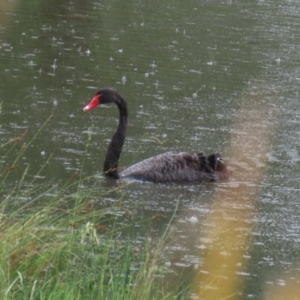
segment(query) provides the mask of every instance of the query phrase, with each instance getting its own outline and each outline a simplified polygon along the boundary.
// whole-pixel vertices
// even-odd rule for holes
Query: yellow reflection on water
[[[208,225],[203,238],[210,240],[211,244],[205,253],[204,263],[195,281],[195,291],[199,299],[211,300],[222,299],[239,299],[238,291],[242,290],[243,284],[242,280],[247,270],[246,254],[251,245],[252,228],[255,215],[255,202],[259,187],[264,175],[266,155],[270,147],[272,133],[276,116],[276,106],[273,100],[276,95],[268,92],[261,86],[245,92],[241,101],[240,112],[233,123],[230,146],[227,152],[228,161],[237,166],[228,184],[215,193],[212,212],[208,217]],[[223,210],[229,203],[233,209]]]
[[[16,8],[20,1],[18,0],[0,0],[0,23],[2,26],[6,26],[9,22],[11,22],[14,16],[13,12],[14,12]]]

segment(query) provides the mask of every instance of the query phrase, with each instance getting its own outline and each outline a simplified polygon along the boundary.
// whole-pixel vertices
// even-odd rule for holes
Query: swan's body
[[[118,170],[118,163],[121,151],[124,143],[127,126],[127,119],[128,115],[126,102],[123,98],[116,90],[106,88],[97,92],[90,104],[85,107],[84,111],[90,110],[101,104],[114,102],[119,107],[120,116],[118,128],[113,136],[105,158],[103,171],[105,175],[116,179],[123,178],[146,181],[157,183],[165,183],[169,182],[184,183],[190,182],[197,183],[204,181],[213,181],[227,179],[231,174],[224,163],[220,155],[216,153],[206,156],[202,153],[178,152],[168,152],[146,159],[131,166],[120,172]]]
[[[176,182],[179,183],[212,181],[224,179],[224,171],[226,168],[219,154],[213,154],[209,156],[204,156],[203,153],[177,152],[167,152],[162,154],[146,159],[125,169],[119,173],[119,178],[130,178],[138,180],[147,181],[158,183]]]

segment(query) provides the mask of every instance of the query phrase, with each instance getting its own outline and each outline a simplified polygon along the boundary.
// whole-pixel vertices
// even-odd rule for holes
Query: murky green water
[[[296,1],[186,1],[127,1],[5,1],[0,3],[0,101],[2,105],[0,136],[0,144],[21,135],[28,129],[27,140],[32,137],[49,116],[54,116],[31,145],[31,150],[24,155],[18,168],[10,173],[9,182],[14,183],[29,165],[29,182],[46,163],[35,182],[40,183],[61,184],[78,172],[85,176],[99,174],[94,181],[100,189],[114,187],[116,183],[101,176],[102,164],[109,141],[117,124],[117,108],[109,105],[85,114],[81,111],[99,87],[112,86],[119,90],[127,100],[130,114],[129,127],[120,165],[126,166],[150,156],[170,150],[220,151],[236,170],[231,180],[224,184],[189,186],[134,184],[121,193],[96,200],[99,204],[119,202],[121,196],[125,204],[124,211],[131,211],[137,219],[146,217],[159,213],[158,227],[164,227],[178,205],[179,211],[173,223],[173,237],[162,255],[170,269],[177,272],[169,277],[171,283],[178,280],[180,274],[195,274],[204,265],[203,252],[211,244],[203,239],[202,233],[208,225],[205,220],[212,210],[213,195],[220,190],[242,185],[251,186],[252,166],[262,169],[264,173],[257,187],[258,193],[254,196],[246,191],[241,197],[246,205],[255,201],[255,213],[249,215],[249,222],[254,222],[251,247],[245,249],[248,265],[245,271],[234,275],[245,279],[245,286],[240,292],[242,299],[261,299],[269,287],[283,288],[289,284],[298,284],[300,250],[299,185],[299,134],[300,26],[299,17],[300,3]],[[238,139],[245,131],[234,126],[237,116],[258,134],[271,126],[270,144],[268,148],[260,147],[259,140],[253,153],[251,146],[253,138],[249,138],[247,161],[241,161],[229,151],[232,134]],[[271,106],[273,117],[258,114],[266,103]],[[223,207],[224,212],[244,209],[230,202]],[[5,159],[2,152],[1,165],[5,168],[11,166],[14,156]],[[255,108],[252,114],[260,117],[254,122],[247,118],[252,101]],[[243,103],[248,103],[247,111],[243,110]],[[93,137],[88,143],[88,133]],[[137,240],[140,232],[137,227]]]

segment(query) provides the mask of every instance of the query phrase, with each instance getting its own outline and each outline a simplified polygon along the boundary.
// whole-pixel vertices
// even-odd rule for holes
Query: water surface
[[[294,275],[299,272],[299,186],[299,100],[299,3],[295,1],[189,1],[185,2],[109,1],[24,1],[4,1],[1,5],[0,20],[0,101],[2,105],[0,136],[1,144],[28,131],[24,141],[29,141],[49,116],[54,115],[33,142],[29,151],[24,154],[17,169],[9,173],[8,183],[14,185],[28,165],[29,173],[24,185],[36,177],[36,184],[61,185],[76,173],[85,176],[96,175],[90,183],[93,188],[108,189],[119,184],[101,176],[102,164],[109,141],[117,125],[117,109],[113,106],[106,106],[84,114],[82,110],[100,87],[111,86],[119,90],[128,102],[130,117],[126,141],[119,165],[126,166],[153,155],[167,151],[191,151],[221,152],[236,171],[228,183],[189,185],[158,185],[134,183],[124,190],[95,200],[100,208],[120,201],[124,201],[124,212],[131,212],[130,219],[138,220],[159,214],[154,230],[163,230],[173,214],[177,212],[172,224],[172,235],[161,259],[172,272],[166,275],[171,286],[187,274],[191,274],[191,283],[198,272],[205,272],[205,252],[212,246],[205,236],[219,191],[236,189],[232,201],[222,202],[221,209],[224,215],[248,213],[244,217],[253,226],[250,232],[251,244],[242,244],[245,258],[244,269],[232,275],[241,278],[247,283],[238,291],[242,299],[261,299],[270,288],[278,287],[278,294],[291,284],[299,284],[299,278]],[[1,149],[1,165],[4,169],[12,166],[15,155],[4,157],[5,151]],[[137,242],[143,239],[143,228],[137,227]],[[259,172],[260,180],[253,180],[255,172]],[[14,151],[18,152],[21,145],[17,145]]]

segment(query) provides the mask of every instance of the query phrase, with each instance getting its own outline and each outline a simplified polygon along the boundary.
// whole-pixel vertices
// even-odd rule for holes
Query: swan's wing
[[[213,154],[209,156],[204,156],[203,153],[175,152],[168,152],[146,159],[127,168],[119,173],[120,178],[129,178],[146,181],[163,183],[168,182],[192,182],[211,181],[220,179],[219,178],[217,173],[223,170],[218,170],[219,166],[222,162],[220,156],[217,154]]]

